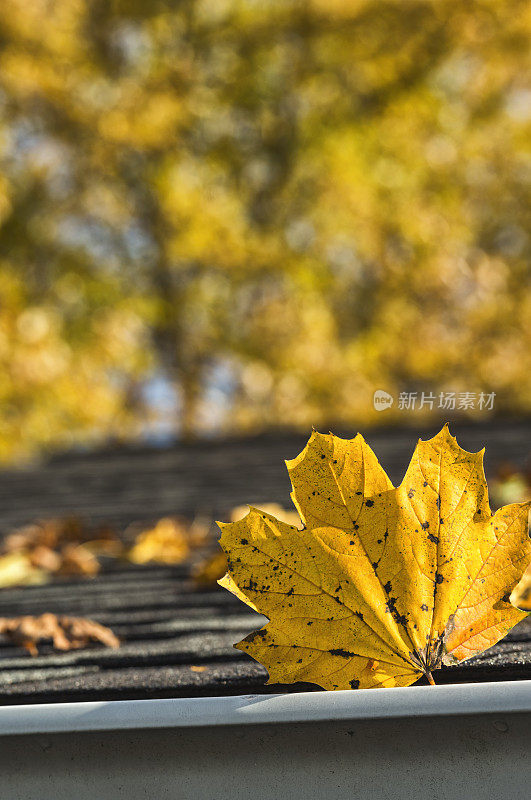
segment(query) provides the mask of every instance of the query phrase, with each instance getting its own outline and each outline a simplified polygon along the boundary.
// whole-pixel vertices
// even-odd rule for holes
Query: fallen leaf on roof
[[[90,619],[66,616],[57,616],[51,613],[46,613],[39,616],[24,616],[12,618],[0,618],[0,633],[9,638],[13,643],[25,648],[33,656],[38,655],[37,642],[51,640],[56,649],[66,651],[85,647],[91,642],[98,642],[108,647],[117,648],[120,644],[119,640],[110,629]]]
[[[0,588],[47,583],[48,577],[46,571],[38,568],[33,564],[31,559],[26,553],[9,553],[0,557]]]
[[[531,475],[529,471],[522,472],[515,466],[509,462],[502,462],[497,468],[495,476],[491,483],[491,495],[494,502],[498,505],[514,502],[523,502],[531,499]]]
[[[512,592],[510,596],[510,601],[512,605],[521,610],[527,612],[531,612],[531,562],[521,579]]]
[[[446,427],[429,441],[419,440],[402,483],[395,488],[360,434],[350,441],[314,432],[302,453],[287,465],[293,488],[292,497],[305,529],[283,523],[270,514],[253,508],[243,520],[222,524],[220,542],[229,560],[229,571],[219,583],[271,621],[235,646],[268,668],[270,683],[312,682],[326,689],[407,686],[424,675],[433,684],[432,672],[442,665],[466,659],[492,646],[526,615],[509,603],[509,596],[531,558],[527,522],[530,503],[510,504],[491,514],[483,466],[483,451],[471,454],[461,448]]]
[[[137,537],[133,546],[129,552],[128,558],[132,563],[143,564],[152,561],[165,564],[175,564],[182,563],[189,555],[191,549],[186,527],[180,520],[168,517],[160,519],[153,528],[141,532]]]
[[[81,520],[74,517],[50,519],[24,526],[8,534],[2,544],[2,549],[6,556],[16,556],[20,562],[26,561],[41,574],[56,574],[93,576],[100,571],[99,556],[119,557],[124,547],[114,532],[108,528],[101,528],[94,530],[84,525]],[[18,585],[29,581],[19,580]]]
[[[62,558],[62,562],[58,571],[60,574],[69,575],[81,575],[89,577],[95,576],[100,570],[100,564],[94,552],[89,548],[88,544],[72,544],[64,546],[61,554]]]

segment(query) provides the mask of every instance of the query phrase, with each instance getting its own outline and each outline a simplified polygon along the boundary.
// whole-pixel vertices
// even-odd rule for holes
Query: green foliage
[[[371,421],[373,389],[495,391],[499,410],[528,411],[531,395],[530,365],[529,216],[529,94],[524,85],[531,22],[528,5],[520,0],[429,1],[316,0],[258,3],[251,0],[199,0],[136,2],[120,0],[3,0],[0,10],[0,363],[1,456],[7,458],[67,437],[132,433],[146,421],[138,389],[148,372],[161,368],[176,383],[183,397],[182,426],[187,434],[197,432],[205,420],[205,381],[218,362],[228,363],[235,379],[235,395],[228,425],[241,428],[274,423],[317,424],[324,419]]]

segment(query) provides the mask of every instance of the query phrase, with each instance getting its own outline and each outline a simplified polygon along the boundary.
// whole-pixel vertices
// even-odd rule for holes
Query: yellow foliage
[[[372,407],[373,391],[496,392],[496,411],[530,413],[531,293],[527,279],[531,240],[528,229],[529,47],[531,17],[524,1],[317,0],[258,3],[254,0],[165,3],[92,2],[87,0],[2,0],[0,7],[0,149],[2,162],[0,189],[0,460],[16,459],[44,448],[88,439],[130,436],[157,426],[143,388],[162,372],[180,398],[182,411],[174,426],[191,435],[210,428],[248,429],[276,425],[404,421],[396,402],[382,415]],[[227,370],[227,403],[216,390],[217,369]]]
[[[464,660],[496,643],[525,615],[509,603],[509,597],[531,555],[527,524],[530,503],[510,504],[491,514],[483,468],[483,451],[473,454],[461,449],[446,427],[429,441],[419,441],[401,485],[395,488],[360,434],[350,441],[314,432],[302,454],[287,463],[293,489],[292,498],[306,529],[301,531],[253,507],[244,519],[223,525],[220,542],[229,560],[229,571],[220,583],[271,621],[235,646],[267,666],[270,682],[308,681],[329,689],[363,688],[411,685],[423,674],[433,683],[431,672],[445,663]]]

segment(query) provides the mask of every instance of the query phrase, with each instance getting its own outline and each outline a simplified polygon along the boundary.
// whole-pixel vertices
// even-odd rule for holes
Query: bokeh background
[[[266,0],[1,0],[0,17],[0,460],[17,461],[47,450],[133,439],[156,440],[315,425],[423,424],[435,417],[527,417],[531,409],[530,153],[531,89],[528,83],[531,5],[521,0]],[[373,409],[373,392],[379,388],[388,392],[495,392],[494,409],[429,410]]]

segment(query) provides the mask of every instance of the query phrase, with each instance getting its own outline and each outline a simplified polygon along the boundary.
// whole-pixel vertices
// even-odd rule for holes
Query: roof
[[[64,579],[48,584],[0,591],[0,617],[50,612],[89,617],[108,626],[121,638],[122,646],[116,650],[97,647],[63,653],[44,647],[35,659],[8,642],[0,643],[0,704],[229,695],[312,690],[312,685],[266,686],[267,671],[231,645],[265,621],[221,588],[199,589],[191,579],[187,567],[135,566],[113,563],[94,579]],[[54,459],[42,467],[4,473],[0,480],[0,524],[3,529],[38,518],[76,512],[93,522],[106,520],[122,524],[172,513],[191,515],[202,511],[222,516],[230,507],[244,502],[289,501],[289,482],[281,460],[296,454],[305,440],[295,434],[280,436],[176,446],[167,450],[121,450],[84,456],[75,455]],[[444,668],[435,673],[438,683],[531,679],[531,623],[527,620],[490,651],[460,665]],[[487,444],[487,474],[497,460],[508,460],[521,467],[527,462],[530,425],[520,424],[454,429],[462,446],[476,450]],[[413,431],[381,431],[366,436],[395,481],[400,479],[417,436]]]

